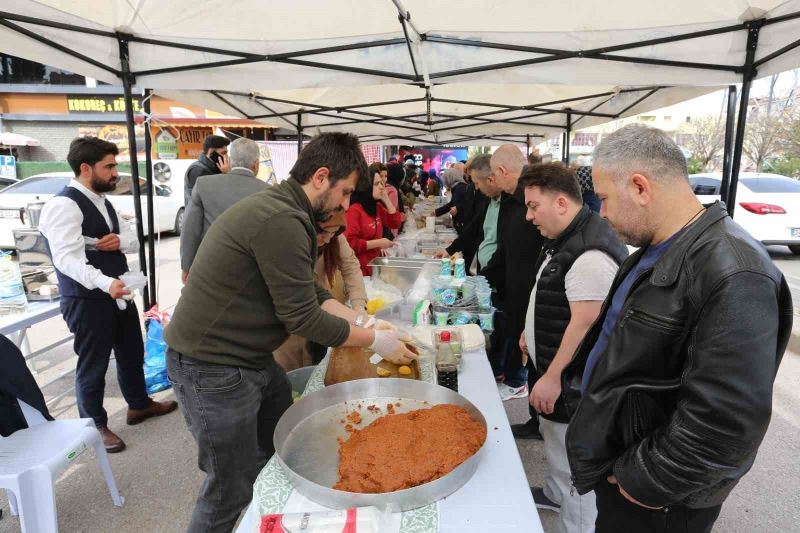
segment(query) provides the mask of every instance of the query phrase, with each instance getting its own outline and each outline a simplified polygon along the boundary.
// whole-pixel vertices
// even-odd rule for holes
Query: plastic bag
[[[171,387],[167,374],[166,361],[165,357],[167,346],[163,339],[163,332],[169,316],[161,313],[155,308],[144,315],[149,319],[145,344],[144,373],[147,395],[167,389]]]
[[[130,292],[131,293],[116,300],[118,308],[124,311],[127,307],[127,301],[133,300],[135,293],[137,290],[141,291],[146,287],[148,280],[146,276],[141,272],[130,271],[118,277]]]

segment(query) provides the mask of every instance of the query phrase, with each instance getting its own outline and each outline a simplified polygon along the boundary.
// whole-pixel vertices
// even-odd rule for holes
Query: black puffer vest
[[[609,255],[619,266],[628,255],[628,250],[608,223],[584,205],[573,221],[558,239],[545,242],[536,267],[537,273],[548,256],[552,257],[537,281],[534,317],[534,322],[536,381],[544,374],[558,351],[565,331],[571,319],[571,314],[565,288],[565,279],[575,260],[584,253],[591,250],[599,250]],[[570,422],[561,397],[556,403],[553,413],[543,416],[550,420],[563,423]]]

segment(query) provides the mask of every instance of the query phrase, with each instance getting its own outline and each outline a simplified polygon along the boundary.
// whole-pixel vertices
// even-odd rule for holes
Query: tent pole
[[[151,101],[153,94],[151,89],[146,89],[143,105],[145,119],[144,124],[145,130],[144,135],[145,147],[147,211],[148,228],[155,228],[154,213],[154,192],[152,154],[152,134],[150,125]],[[155,247],[155,231],[151,230],[148,242],[149,270],[149,283],[151,306],[156,305],[158,301],[156,278]]]
[[[721,182],[720,195],[721,199],[727,199],[730,184],[731,172],[731,164],[736,114],[737,87],[734,84],[728,87],[727,104],[727,110],[724,143],[722,178]]]
[[[297,148],[298,158],[303,146],[302,122],[302,112],[297,112]]]
[[[572,116],[571,109],[567,108],[566,122],[565,139],[564,147],[565,153],[565,157],[564,161],[567,166],[569,166],[570,154],[571,130],[572,126]]]
[[[730,184],[726,202],[728,213],[733,217],[744,141],[749,100],[749,94],[752,82],[756,75],[754,64],[755,53],[757,48],[759,33],[764,21],[762,19],[754,21],[749,24],[745,64],[745,71],[743,78],[736,131],[731,168]]]
[[[122,71],[122,81],[124,94],[129,153],[131,168],[134,210],[136,218],[136,228],[139,245],[139,254],[140,268],[141,272],[147,272],[147,263],[145,253],[141,201],[141,193],[139,183],[139,176],[132,96],[132,78],[130,69],[128,40],[118,33],[117,38]],[[142,295],[145,311],[150,309],[149,289],[146,287]],[[150,234],[154,233],[151,225]]]
[[[526,155],[529,156],[531,152],[531,139],[530,134],[527,134],[526,137]]]

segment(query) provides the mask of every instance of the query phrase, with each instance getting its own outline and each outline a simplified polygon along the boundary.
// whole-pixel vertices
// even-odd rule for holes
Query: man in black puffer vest
[[[530,403],[540,415],[540,430],[544,439],[548,470],[543,488],[532,487],[535,502],[541,508],[560,511],[559,531],[572,533],[589,532],[594,528],[596,509],[593,493],[580,495],[571,490],[570,470],[566,453],[565,438],[569,419],[561,397],[561,374],[598,315],[620,265],[629,253],[609,224],[583,204],[580,186],[574,171],[559,163],[528,166],[520,176],[520,186],[524,191],[527,212],[526,219],[535,225],[546,240],[536,267],[536,281],[530,296],[524,331],[520,340],[521,348],[528,350],[534,366],[534,385],[530,395]]]

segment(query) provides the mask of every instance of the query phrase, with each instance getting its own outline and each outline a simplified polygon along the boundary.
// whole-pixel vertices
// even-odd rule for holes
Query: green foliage
[[[26,178],[31,176],[44,173],[55,172],[69,171],[70,167],[66,161],[21,161],[16,163],[17,178],[20,179]]]
[[[773,159],[766,162],[764,167],[764,171],[767,172],[795,178],[800,178],[800,156],[785,155],[785,156]]]
[[[17,168],[17,178],[21,179],[40,174],[54,172],[69,172],[71,170],[67,161],[18,161],[16,166]],[[130,163],[119,163],[119,172],[129,173],[131,169]],[[139,162],[138,165],[140,176],[144,176],[145,170],[145,166],[144,162]]]
[[[696,174],[705,172],[704,165],[700,161],[693,157],[687,161],[688,174]]]

